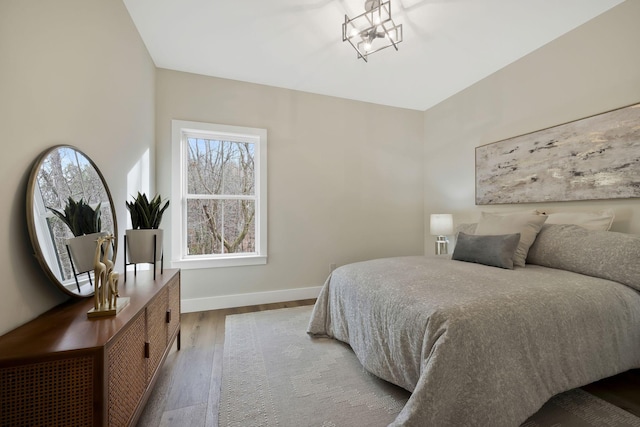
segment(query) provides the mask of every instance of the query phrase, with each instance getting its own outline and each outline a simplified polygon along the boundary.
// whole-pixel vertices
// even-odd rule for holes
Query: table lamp
[[[436,255],[447,254],[448,252],[448,240],[446,236],[453,234],[453,220],[451,214],[431,214],[430,219],[430,234],[438,237],[435,243],[435,251]]]

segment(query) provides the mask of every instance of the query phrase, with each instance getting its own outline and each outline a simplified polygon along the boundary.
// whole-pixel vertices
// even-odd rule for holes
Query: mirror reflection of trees
[[[101,203],[102,230],[114,230],[113,219],[106,190],[98,173],[88,159],[76,150],[66,147],[62,147],[52,151],[44,160],[37,175],[37,187],[43,203],[45,219],[55,248],[55,257],[62,275],[62,282],[74,277],[66,246],[66,240],[74,236],[66,225],[46,208],[54,208],[63,211],[69,196],[76,201],[82,199],[93,207]]]
[[[221,254],[228,253],[255,253],[255,167],[254,158],[255,144],[248,142],[225,141],[195,138],[188,138],[188,154],[187,187],[189,195],[187,199],[187,246],[189,255]]]

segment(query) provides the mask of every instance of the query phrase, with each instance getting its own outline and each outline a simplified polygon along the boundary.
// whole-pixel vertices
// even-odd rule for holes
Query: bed
[[[365,369],[375,375],[413,393],[391,426],[519,426],[555,394],[640,366],[640,238],[622,233],[588,230],[578,225],[542,225],[527,254],[527,266],[510,269],[452,259],[448,256],[418,256],[379,259],[346,265],[334,270],[323,286],[308,326],[308,333],[313,336],[328,336],[349,344]]]

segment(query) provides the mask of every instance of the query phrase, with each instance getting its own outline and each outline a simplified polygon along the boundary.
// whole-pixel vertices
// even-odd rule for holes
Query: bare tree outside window
[[[180,120],[172,120],[172,175],[177,178],[172,179],[171,193],[173,200],[171,211],[172,235],[172,266],[188,269],[259,265],[266,264],[268,259],[267,230],[268,219],[267,198],[267,129]]]
[[[188,255],[256,253],[256,229],[255,218],[256,212],[254,143],[192,137],[187,137],[187,190],[186,205],[187,245]]]

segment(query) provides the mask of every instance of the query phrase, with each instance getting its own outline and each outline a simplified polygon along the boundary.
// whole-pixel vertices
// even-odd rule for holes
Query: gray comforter
[[[392,426],[518,426],[555,394],[640,366],[640,296],[637,291],[616,282],[534,265],[510,270],[451,260],[446,257],[401,257],[355,263],[336,269],[326,282],[316,303],[308,329],[311,335],[329,336],[349,344],[366,370],[413,393]]]

